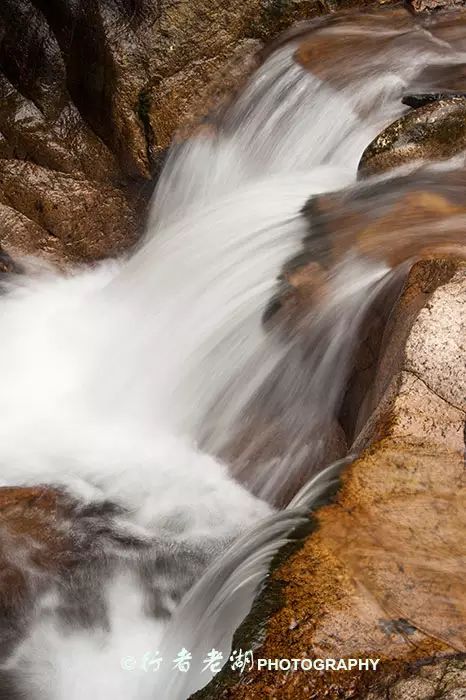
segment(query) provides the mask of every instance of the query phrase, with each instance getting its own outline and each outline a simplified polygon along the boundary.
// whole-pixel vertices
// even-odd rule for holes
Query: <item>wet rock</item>
[[[94,83],[94,53],[82,34],[82,25],[92,20],[91,2],[88,16],[75,6],[47,2],[42,9],[28,1],[6,0],[0,9],[0,97],[0,226],[1,242],[14,257],[26,254],[39,254],[58,264],[90,261],[117,254],[132,245],[139,236],[141,217],[137,218],[142,198],[138,194],[144,184],[126,166],[126,160],[111,140],[92,123],[89,105],[74,84],[70,44],[72,36],[66,37],[67,27],[76,27],[73,48],[80,53],[80,61],[75,67],[83,82]],[[80,17],[67,16],[73,7]],[[116,134],[119,125],[106,124]],[[103,106],[100,100],[94,107],[98,110]],[[83,70],[84,55],[89,65]],[[99,41],[97,22],[95,42]]]
[[[57,0],[5,0],[0,8],[0,241],[12,256],[35,253],[60,264],[85,262],[117,254],[133,245],[143,228],[145,209],[165,152],[177,128],[191,127],[211,109],[217,108],[254,68],[262,40],[280,30],[296,11],[301,18],[313,16],[324,8],[318,3],[301,0],[272,8],[260,0],[249,0],[240,6],[203,0],[202,5],[172,0],[161,5],[150,0],[92,0],[84,4]]]
[[[408,666],[404,672],[404,678],[397,678],[394,673],[387,675],[379,685],[378,689],[373,689],[363,696],[363,700],[409,700],[458,700],[466,697],[466,663],[464,659],[458,658],[428,662],[420,666]]]
[[[359,166],[359,177],[365,177],[383,172],[417,160],[441,160],[450,158],[466,149],[466,97],[449,97],[425,105],[407,114],[387,127],[364,151]]]
[[[453,98],[466,98],[466,93],[436,93],[414,94],[407,95],[402,99],[402,103],[415,109],[441,100]]]
[[[13,160],[3,163],[0,169],[0,215],[2,219],[2,243],[8,251],[33,255],[39,251],[52,262],[67,263],[78,261],[89,262],[122,253],[134,238],[137,227],[135,212],[120,189],[109,184],[99,183],[77,175],[59,172],[26,161]]]
[[[343,434],[349,446],[377,404],[369,402],[368,387],[372,386],[376,379],[377,363],[385,335],[390,332],[385,326],[398,297],[403,279],[402,269],[411,261],[441,255],[450,257],[439,268],[436,284],[445,279],[457,258],[466,258],[465,238],[466,210],[463,203],[465,180],[462,172],[447,173],[431,171],[427,168],[410,175],[378,183],[364,183],[335,194],[316,196],[308,202],[303,212],[309,223],[308,234],[304,239],[301,251],[284,265],[277,287],[264,316],[265,327],[271,330],[278,327],[288,338],[309,337],[310,318],[317,316],[330,291],[333,271],[347,256],[356,254],[375,262],[382,262],[392,268],[401,266],[399,274],[374,300],[358,333],[351,356],[347,355],[349,374],[343,399],[331,434]],[[445,311],[445,326],[438,318],[440,342],[446,345],[450,315]],[[342,456],[342,452],[328,450],[326,456]],[[441,381],[447,382],[446,367]]]
[[[447,274],[456,259],[466,257],[465,239],[466,211],[464,204],[465,177],[461,171],[441,172],[423,168],[413,174],[376,183],[363,183],[338,193],[313,197],[302,211],[309,225],[300,253],[286,263],[264,320],[267,328],[278,322],[292,334],[303,324],[304,332],[308,326],[309,314],[316,313],[328,294],[332,271],[348,255],[356,254],[370,260],[382,262],[392,268],[405,266],[411,261],[441,256],[448,257],[439,269]],[[401,271],[374,301],[361,329],[353,360],[353,369],[348,381],[339,420],[350,443],[368,415],[367,398],[367,390],[374,380],[379,355],[387,319],[399,294],[403,276]],[[441,337],[448,333],[443,327]]]
[[[465,173],[459,170],[443,172],[426,165],[409,174],[380,181],[362,181],[357,185],[340,192],[312,197],[302,211],[308,222],[308,231],[299,254],[287,263],[286,268],[300,267],[312,260],[327,269],[339,262],[350,250],[374,260],[384,261],[391,267],[395,267],[411,259],[447,255],[460,257],[464,255],[466,211],[464,201]]]
[[[411,0],[412,8],[417,12],[434,11],[442,9],[451,9],[460,8],[463,4],[462,0]]]
[[[265,327],[273,329],[278,323],[284,333],[291,334],[309,327],[309,315],[317,312],[326,299],[333,270],[349,255],[356,255],[375,262],[382,262],[393,269],[410,261],[442,255],[454,258],[464,258],[466,254],[465,243],[466,209],[463,202],[466,179],[462,171],[436,172],[427,167],[419,169],[416,173],[380,182],[363,183],[339,192],[311,197],[301,212],[308,222],[307,233],[303,239],[301,250],[284,264],[277,281],[276,290],[264,312],[263,321]],[[393,289],[386,290],[382,298],[377,299],[366,324],[371,347],[360,348],[362,365],[367,364],[363,357],[373,357],[377,352],[376,338],[380,341],[388,306],[393,303],[398,286],[395,279]]]
[[[373,107],[374,101],[380,99],[377,89],[372,90],[373,85],[368,66],[381,76],[384,72],[389,79],[387,69],[392,60],[397,66],[397,72],[409,94],[437,93],[441,95],[463,94],[466,89],[466,63],[459,58],[466,48],[463,27],[466,20],[465,9],[435,14],[410,12],[406,4],[380,8],[376,11],[364,13],[339,13],[304,23],[288,34],[298,42],[295,54],[296,62],[343,94],[350,79],[354,90],[355,81],[359,81],[358,100],[354,100],[354,94],[349,96],[354,110],[364,118]],[[443,58],[446,45],[451,53],[456,52],[457,59],[447,64]],[[430,56],[429,65],[425,66],[417,57],[424,54]]]
[[[77,527],[75,537],[71,535],[70,525],[75,504],[65,496],[54,490],[43,487],[21,488],[0,488],[0,562],[2,573],[0,584],[0,605],[2,613],[2,627],[0,635],[0,659],[4,662],[14,651],[22,640],[33,620],[33,610],[39,596],[57,584],[59,577],[74,569],[79,562],[84,560],[84,553],[78,542],[90,544],[89,534],[86,539],[84,521]],[[0,689],[5,688],[3,675],[0,675]],[[87,552],[92,560],[91,548]]]
[[[163,149],[168,146],[175,132],[180,131],[181,138],[192,133],[208,114],[221,110],[222,106],[228,104],[245,79],[259,65],[259,53],[262,48],[262,42],[255,39],[239,40],[229,53],[193,62],[181,72],[167,78],[153,92],[149,100],[148,117],[153,133],[157,134],[158,149]]]
[[[74,235],[65,235],[55,221],[42,221],[27,204],[18,208],[7,196],[0,194],[0,240],[13,256],[34,252],[61,264],[83,262],[115,254],[132,246],[143,229],[146,207],[167,148],[177,129],[191,130],[208,113],[212,115],[225,103],[258,63],[257,53],[263,44],[293,23],[326,13],[388,4],[382,1],[348,0],[341,2],[310,0],[248,0],[238,5],[208,0],[197,3],[174,0],[161,4],[146,0],[92,0],[84,4],[55,0],[4,0],[0,8],[0,172],[8,179],[17,162],[31,164],[25,172],[38,199],[45,205],[48,195],[44,182],[52,180],[54,195],[63,186],[61,199],[80,214],[91,189],[95,194],[93,205],[96,216],[76,216]],[[400,27],[411,20],[405,10],[396,10]],[[337,64],[334,51],[329,51],[329,63]],[[103,225],[111,208],[113,215],[107,226]],[[454,31],[450,26],[443,33]]]
[[[260,10],[253,25],[253,33],[264,40],[269,40],[279,33],[288,29],[295,24],[299,27],[300,22],[319,15],[336,14],[341,15],[352,11],[380,9],[385,6],[398,4],[398,0],[260,0]]]
[[[404,7],[396,6],[362,14],[354,13],[347,14],[343,13],[318,20],[302,28],[301,39],[295,54],[295,59],[298,64],[332,85],[339,89],[346,87],[349,73],[352,79],[360,75],[363,80],[367,77],[367,64],[382,67],[386,65],[387,52],[397,51],[399,46],[406,41],[406,34],[416,26],[416,20]],[[412,37],[413,41],[418,42],[420,50],[430,40],[417,32]],[[351,55],[351,63],[348,62],[348,55]]]
[[[466,545],[465,511],[466,481],[464,465],[466,405],[457,398],[464,395],[466,318],[466,268],[464,263],[433,260],[415,264],[394,311],[380,354],[376,388],[371,398],[372,413],[354,446],[361,454],[344,473],[336,501],[311,515],[311,532],[298,550],[285,550],[278,556],[271,576],[250,614],[236,634],[233,648],[254,648],[256,658],[381,658],[377,672],[320,673],[252,670],[240,676],[227,669],[195,696],[196,700],[247,699],[275,697],[285,700],[358,697],[373,700],[386,697],[439,698],[461,697],[465,684],[464,662],[456,655],[466,650],[466,598],[463,585],[462,560]],[[432,347],[438,332],[438,317],[450,304],[453,296],[459,302],[451,310],[455,338],[451,345]],[[441,385],[445,367],[449,367],[448,379]]]
[[[64,629],[103,630],[108,624],[104,591],[112,572],[122,559],[121,552],[131,549],[133,572],[139,557],[139,565],[148,548],[124,524],[121,507],[104,500],[93,503],[81,501],[63,491],[43,486],[28,487],[0,487],[0,606],[2,623],[0,631],[0,660],[2,667],[0,674],[0,695],[6,699],[10,689],[19,687],[17,670],[5,671],[15,652],[40,617],[53,616]],[[23,690],[17,697],[24,697]]]

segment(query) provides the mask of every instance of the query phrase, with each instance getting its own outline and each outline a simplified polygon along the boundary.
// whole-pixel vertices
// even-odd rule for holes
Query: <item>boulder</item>
[[[436,161],[450,158],[466,149],[466,98],[459,96],[442,97],[411,111],[390,125],[379,134],[364,151],[359,166],[359,176],[365,177],[383,172],[417,160]]]
[[[466,335],[466,265],[433,259],[414,265],[391,317],[379,357],[377,375],[370,401],[370,416],[352,448],[360,455],[344,472],[336,499],[310,515],[310,531],[297,550],[295,545],[279,553],[265,587],[235,637],[232,648],[253,649],[257,658],[381,658],[377,671],[319,672],[297,671],[287,673],[255,669],[240,675],[227,668],[192,699],[201,700],[276,698],[282,700],[386,697],[390,687],[390,698],[461,698],[466,689],[465,664],[455,661],[466,649],[466,603],[462,566],[466,544],[466,478],[464,466],[466,403],[466,358],[464,342]],[[443,682],[450,671],[455,679],[453,687]]]

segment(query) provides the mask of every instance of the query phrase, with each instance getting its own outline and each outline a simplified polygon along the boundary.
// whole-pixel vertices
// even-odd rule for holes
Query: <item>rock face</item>
[[[238,4],[218,0],[154,2],[150,0],[91,0],[85,3],[73,3],[66,0],[4,0],[0,9],[0,242],[9,254],[38,254],[57,263],[87,262],[121,253],[136,241],[144,224],[144,212],[165,153],[176,129],[190,129],[210,111],[220,108],[259,62],[258,52],[265,43],[295,22],[340,10],[392,4],[391,0],[251,0]],[[407,12],[400,11],[400,23],[407,21]]]
[[[154,2],[150,0],[90,0],[84,4],[63,0],[3,0],[0,9],[0,242],[9,254],[39,254],[55,263],[89,262],[121,253],[136,241],[144,224],[144,212],[165,152],[177,128],[190,128],[210,111],[223,103],[258,63],[257,53],[264,43],[294,22],[338,9],[380,4],[355,0],[338,3],[315,0],[248,0],[239,4],[216,0]]]
[[[359,175],[365,177],[383,172],[417,160],[441,160],[450,158],[466,149],[466,99],[462,97],[445,97],[428,104],[421,106],[390,125],[367,147],[362,156],[359,167]]]
[[[464,464],[466,403],[466,268],[463,263],[432,260],[415,264],[389,322],[371,397],[370,417],[353,447],[361,454],[345,472],[336,501],[311,515],[312,530],[298,551],[281,554],[267,584],[250,615],[237,632],[233,648],[254,648],[258,658],[382,658],[378,671],[338,673],[251,671],[239,676],[226,671],[195,696],[196,700],[275,698],[282,700],[386,697],[390,687],[390,698],[454,698],[466,693],[465,667],[446,660],[466,650],[466,597],[464,591],[462,564],[466,547],[466,477]],[[454,688],[443,684],[441,668],[457,669]]]

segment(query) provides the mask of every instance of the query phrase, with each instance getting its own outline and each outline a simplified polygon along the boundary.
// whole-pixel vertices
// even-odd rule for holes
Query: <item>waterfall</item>
[[[24,694],[40,700],[81,699],[91,692],[100,698],[183,700],[207,680],[198,673],[172,674],[170,665],[156,674],[121,668],[121,660],[159,649],[166,662],[181,648],[194,645],[200,654],[214,646],[228,656],[233,632],[249,609],[274,553],[320,499],[333,489],[347,457],[329,467],[327,444],[338,416],[362,328],[373,303],[387,292],[397,293],[421,236],[448,242],[458,220],[414,228],[412,248],[393,263],[394,236],[379,244],[374,255],[362,253],[348,223],[338,231],[342,255],[323,269],[316,302],[293,329],[279,314],[265,322],[270,301],[279,299],[284,268],[302,254],[319,259],[315,221],[304,212],[310,198],[325,193],[343,193],[348,210],[368,185],[356,183],[360,154],[381,129],[407,111],[400,98],[423,82],[430,67],[450,68],[466,58],[422,28],[391,27],[371,16],[371,22],[330,22],[322,31],[358,42],[367,37],[382,46],[372,62],[363,51],[349,55],[356,69],[344,78],[314,74],[298,60],[302,36],[291,36],[276,47],[224,113],[188,141],[174,145],[157,187],[144,240],[128,258],[62,274],[26,261],[29,275],[6,281],[0,301],[2,388],[0,395],[1,486],[49,484],[103,518],[108,504],[115,506],[100,551],[107,564],[78,581],[47,580],[28,562],[38,602],[27,614],[22,640],[0,667]],[[377,211],[388,205],[383,190],[435,182],[439,171],[456,173],[457,162],[421,169],[411,166],[398,173],[378,177]],[[89,590],[103,613],[86,626],[71,618],[64,603],[65,594],[88,600]],[[73,537],[71,520],[62,526]]]

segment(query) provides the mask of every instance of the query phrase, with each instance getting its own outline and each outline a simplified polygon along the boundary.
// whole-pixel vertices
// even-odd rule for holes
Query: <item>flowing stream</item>
[[[173,673],[171,660],[184,647],[201,659],[213,647],[228,657],[233,632],[246,614],[275,552],[316,501],[335,484],[349,451],[331,445],[361,332],[372,305],[384,295],[395,298],[420,241],[452,242],[465,214],[405,231],[411,245],[406,253],[403,225],[368,253],[360,251],[349,215],[353,198],[366,213],[389,207],[394,192],[435,185],[441,172],[455,175],[459,162],[402,170],[400,184],[379,188],[390,176],[379,177],[375,197],[364,199],[367,183],[357,183],[357,166],[363,150],[385,126],[409,110],[400,101],[406,93],[429,88],[429,67],[441,75],[466,62],[466,56],[427,28],[390,24],[370,14],[367,21],[356,19],[319,25],[320,37],[354,42],[346,57],[353,67],[322,59],[322,69],[314,73],[297,59],[304,34],[292,37],[277,46],[212,128],[173,148],[156,190],[144,240],[129,258],[62,276],[32,264],[29,276],[9,281],[0,300],[0,363],[5,369],[0,396],[0,450],[2,486],[47,484],[65,491],[98,513],[113,503],[110,532],[101,546],[108,565],[76,581],[37,583],[37,604],[28,613],[21,641],[2,663],[20,697],[56,700],[85,698],[183,700],[209,680],[194,661],[190,674]],[[340,255],[320,269],[316,300],[294,326],[283,313],[266,313],[281,296],[284,267],[302,255],[319,260],[319,240],[304,206],[313,195],[347,192],[343,221],[336,234]],[[166,662],[156,673],[122,669],[121,659],[140,657],[158,650]],[[97,611],[85,625],[63,600],[66,595]],[[445,188],[463,188],[460,180]],[[31,578],[40,580],[31,563]]]

